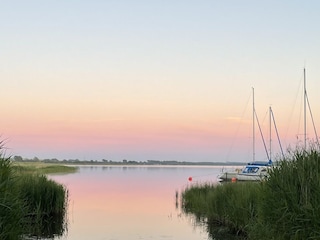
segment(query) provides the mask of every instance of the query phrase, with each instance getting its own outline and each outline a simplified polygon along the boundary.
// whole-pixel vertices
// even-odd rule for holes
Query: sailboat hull
[[[240,169],[239,171],[235,170],[236,171],[230,171],[224,172],[219,175],[218,174],[218,179],[221,181],[232,181],[232,179],[237,178],[238,173],[239,175]]]
[[[243,169],[243,170],[238,172],[236,171],[229,172],[225,172],[219,175],[218,177],[220,181],[230,181],[235,179],[237,181],[262,181],[266,179],[269,175],[269,171],[272,167],[267,163],[264,165],[255,165],[251,163],[248,163]]]

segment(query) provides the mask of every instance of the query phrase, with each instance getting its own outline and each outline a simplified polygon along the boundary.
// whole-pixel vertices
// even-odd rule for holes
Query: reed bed
[[[218,224],[227,227],[229,231],[237,235],[241,235],[248,239],[273,239],[277,240],[284,239],[320,239],[320,154],[318,148],[313,147],[307,151],[297,149],[287,154],[286,158],[279,161],[277,167],[273,168],[267,181],[257,183],[249,182],[228,183],[220,185],[195,185],[186,189],[182,194],[182,205],[185,212],[194,214],[199,221],[205,221],[209,224]]]
[[[48,238],[58,235],[62,235],[66,229],[66,217],[68,193],[64,186],[47,179],[45,175],[17,173],[9,158],[4,157],[0,151],[0,240],[9,240],[22,239],[27,236],[32,236]],[[0,144],[0,150],[2,146]]]
[[[65,200],[67,191],[63,186],[58,184],[51,180],[48,180],[46,176],[42,175],[38,176],[28,175],[19,177],[18,186],[19,191],[18,193],[20,198],[24,199],[28,203],[26,206],[29,214],[36,214],[39,210],[41,214],[49,215],[52,214],[58,214],[64,211],[65,204]]]
[[[65,217],[66,217],[68,193],[64,186],[58,184],[51,180],[48,180],[46,176],[42,175],[27,175],[20,176],[18,183],[18,194],[19,198],[24,200],[25,218],[24,224],[26,231],[29,235],[34,235],[40,237],[52,237],[55,235],[62,235],[66,227]]]
[[[6,240],[7,239],[17,239],[22,232],[21,225],[21,220],[23,217],[22,200],[17,197],[16,190],[16,180],[13,175],[10,163],[10,159],[3,157],[0,152],[0,239]]]
[[[217,225],[227,226],[230,232],[239,235],[245,236],[250,223],[255,220],[257,212],[257,202],[260,189],[257,187],[258,183],[252,183],[226,183],[222,185],[212,185],[208,184],[204,185],[197,185],[185,190],[182,195],[183,203],[182,205],[186,213],[191,213],[195,214],[198,220],[216,224]]]
[[[307,151],[299,149],[291,153],[289,159],[292,161],[281,161],[278,167],[273,169],[270,175],[270,179],[263,184],[262,200],[260,205],[259,216],[262,222],[274,231],[278,233],[277,235],[278,239],[320,239],[320,162],[320,152],[314,147]]]

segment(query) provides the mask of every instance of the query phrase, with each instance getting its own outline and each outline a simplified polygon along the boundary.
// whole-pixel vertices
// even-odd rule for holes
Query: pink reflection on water
[[[64,184],[69,189],[69,221],[68,234],[61,239],[75,240],[88,239],[108,239],[112,240],[121,239],[131,240],[140,239],[192,239],[197,240],[208,239],[207,233],[201,227],[194,227],[190,219],[183,215],[179,209],[176,209],[176,202],[175,191],[180,191],[188,185],[193,183],[188,182],[188,177],[192,174],[196,176],[207,174],[207,179],[212,182],[216,181],[216,176],[221,169],[209,168],[147,167],[81,167],[78,173],[60,176],[52,176],[53,179]]]

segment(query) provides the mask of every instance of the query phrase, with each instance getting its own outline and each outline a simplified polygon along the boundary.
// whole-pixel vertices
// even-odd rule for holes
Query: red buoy
[[[190,177],[187,179],[191,182],[192,181],[192,177]]]

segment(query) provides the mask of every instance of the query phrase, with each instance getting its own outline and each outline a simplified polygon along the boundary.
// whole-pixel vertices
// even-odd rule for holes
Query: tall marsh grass
[[[62,235],[66,227],[66,222],[65,222],[67,207],[67,191],[62,185],[58,184],[51,180],[48,180],[46,176],[42,175],[32,175],[29,174],[20,176],[18,183],[18,194],[19,198],[24,200],[25,218],[24,224],[27,234],[42,237],[52,237],[55,235]]]
[[[0,240],[7,240],[23,239],[23,236],[52,237],[55,235],[62,235],[66,227],[66,220],[67,200],[68,198],[67,191],[62,185],[58,184],[51,180],[48,180],[46,176],[33,174],[17,174],[11,164],[10,158],[5,157],[1,151],[2,146],[0,143]]]
[[[213,223],[219,225],[227,226],[231,232],[237,235],[246,235],[249,224],[255,220],[257,213],[257,202],[260,189],[257,187],[258,183],[250,182],[252,183],[244,183],[240,182],[236,184],[232,183],[226,183],[222,185],[197,185],[185,190],[182,195],[183,203],[183,207],[186,213],[193,213],[201,221],[205,221],[209,223]]]
[[[16,180],[13,175],[9,158],[5,158],[0,152],[0,239],[6,240],[7,239],[17,239],[22,232],[21,225],[21,220],[23,217],[22,200],[17,197],[16,190],[17,192],[16,184]]]
[[[66,191],[63,186],[58,184],[51,180],[48,180],[46,176],[42,175],[38,176],[30,175],[24,175],[26,176],[21,176],[18,182],[19,197],[27,202],[26,207],[29,214],[35,214],[39,211],[45,215],[58,214],[65,211],[65,203]]]
[[[259,214],[260,221],[264,223],[277,233],[278,239],[320,239],[320,153],[316,148],[312,148],[306,151],[300,149],[292,152],[288,161],[281,161],[278,167],[273,169],[270,175],[270,179],[263,184]]]
[[[318,148],[312,148],[307,151],[298,149],[288,153],[287,157],[279,162],[278,166],[272,169],[269,177],[266,181],[257,183],[248,182],[228,183],[221,185],[196,185],[186,189],[182,194],[182,205],[185,212],[194,214],[200,221],[204,220],[209,224],[218,223],[228,227],[229,231],[235,234],[240,234],[247,237],[247,239],[291,239],[320,239],[320,153]]]

